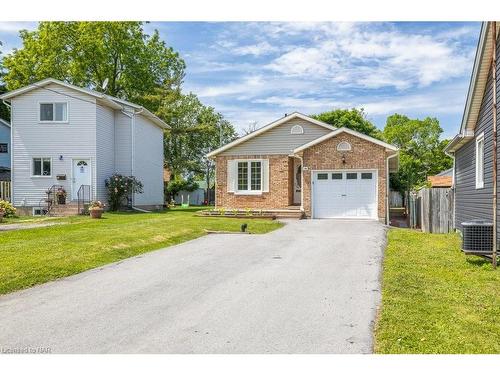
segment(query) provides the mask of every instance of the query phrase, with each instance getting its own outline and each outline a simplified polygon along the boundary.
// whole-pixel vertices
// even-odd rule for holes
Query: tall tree
[[[444,153],[444,149],[450,140],[441,140],[440,138],[443,131],[437,119],[428,117],[422,120],[416,119],[411,119],[404,115],[396,114],[388,117],[383,133],[384,139],[388,142],[400,148],[399,169],[397,173],[391,177],[392,188],[403,193],[408,192],[417,187],[425,184],[427,177],[438,173],[451,167],[453,162],[451,158]]]
[[[181,85],[184,75],[185,64],[178,54],[161,40],[157,31],[150,36],[144,32],[142,22],[41,22],[35,31],[20,30],[23,47],[4,57],[3,64],[7,72],[4,78],[7,88],[11,90],[50,77],[62,80],[76,85],[100,89],[106,79],[108,84],[104,91],[108,94],[141,103],[143,96],[155,87],[160,85],[176,89]]]
[[[337,109],[310,116],[316,119],[332,125],[337,128],[346,127],[351,129],[379,139],[382,137],[380,130],[368,120],[364,109],[359,109],[354,108],[350,109]]]
[[[204,106],[193,93],[185,95],[179,90],[174,91],[164,87],[158,87],[151,94],[146,96],[145,99],[154,112],[169,125],[170,129],[165,132],[164,143],[165,166],[169,168],[175,179],[191,176],[198,176],[205,175],[206,169],[206,153],[234,139],[236,135],[234,127],[211,107]]]
[[[1,56],[2,54],[0,50],[0,95],[7,91],[5,87],[5,85],[3,81],[3,78],[5,74],[3,67]],[[6,120],[10,121],[10,114],[8,109],[2,101],[0,101],[0,118]],[[0,40],[0,46],[2,46],[2,42]]]

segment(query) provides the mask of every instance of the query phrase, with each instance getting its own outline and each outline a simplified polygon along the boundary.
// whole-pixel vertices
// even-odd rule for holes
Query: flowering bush
[[[0,200],[0,211],[4,211],[4,215],[2,216],[6,217],[6,218],[15,216],[16,212],[16,208],[10,203],[6,201],[2,200]]]
[[[105,206],[105,204],[100,201],[91,201],[88,208],[89,210],[96,209],[103,209]]]
[[[106,180],[105,184],[107,188],[108,192],[108,200],[110,207],[110,211],[115,211],[119,209],[126,199],[129,196],[134,193],[143,193],[143,184],[133,176],[125,176],[118,174],[114,174]]]

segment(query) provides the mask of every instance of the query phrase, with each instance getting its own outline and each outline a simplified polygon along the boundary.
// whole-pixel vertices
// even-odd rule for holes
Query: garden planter
[[[89,210],[90,212],[90,216],[95,219],[97,219],[101,218],[104,210],[101,208],[94,208]]]
[[[66,204],[66,196],[62,195],[58,195],[57,198],[58,204],[62,205]]]

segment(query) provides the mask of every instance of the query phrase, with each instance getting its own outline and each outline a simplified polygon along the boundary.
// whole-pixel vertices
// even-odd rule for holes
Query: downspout
[[[391,159],[399,155],[398,154],[397,152],[392,155],[388,156],[386,159],[386,224],[389,225],[390,223],[390,213],[389,200],[390,184],[389,163],[389,159]]]
[[[122,113],[131,119],[131,175],[134,176],[135,166],[135,115],[139,114],[143,112],[143,108],[141,108],[141,110],[136,112],[134,109],[131,114],[127,113],[123,108],[121,111]],[[134,206],[135,200],[135,194],[133,194],[132,197],[132,209],[142,212],[147,213],[152,211],[145,210]]]
[[[497,87],[496,70],[497,66],[496,61],[496,23],[494,20],[491,24],[492,34],[492,85],[493,83],[492,92],[492,112],[493,140],[493,238],[492,261],[493,268],[495,269],[497,265],[497,192]]]

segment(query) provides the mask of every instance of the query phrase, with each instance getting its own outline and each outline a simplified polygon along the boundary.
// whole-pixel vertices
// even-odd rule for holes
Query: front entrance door
[[[91,185],[91,170],[90,159],[73,159],[73,164],[72,187],[72,199],[75,200],[78,198],[78,191],[81,185]]]
[[[294,158],[294,165],[293,186],[293,203],[296,204],[301,204],[302,174],[302,169],[301,162],[298,158]]]

